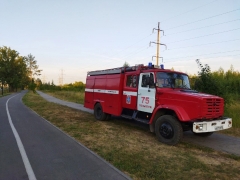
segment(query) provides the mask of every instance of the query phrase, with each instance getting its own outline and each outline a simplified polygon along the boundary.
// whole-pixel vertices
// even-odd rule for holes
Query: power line
[[[121,61],[127,57],[131,56],[140,52],[144,50],[145,50],[145,46],[144,48],[130,53],[131,54],[127,54],[119,58],[120,59],[116,61],[120,61],[119,62]],[[232,31],[234,30],[230,30],[228,31],[227,31],[211,34],[198,37],[194,37],[189,39],[179,40],[181,41],[169,42],[172,43],[178,42],[185,41],[192,39],[208,36],[222,33]],[[153,33],[149,35],[140,40],[135,43],[124,49],[117,53],[120,54],[120,52],[124,51],[124,50],[128,49],[139,42],[140,42],[145,39],[152,35]],[[238,9],[231,11],[220,14],[210,17],[204,19],[204,20],[207,19],[211,18],[225,14],[235,11],[240,10]],[[194,9],[193,10],[197,9],[203,6],[200,6]],[[114,59],[110,57],[108,58],[106,59]],[[213,2],[215,1],[213,1],[209,3],[207,4],[209,4]],[[197,20],[199,21],[194,21],[197,22],[202,20]],[[187,12],[193,11],[191,10]],[[114,62],[115,64],[116,60],[115,58],[115,62]],[[233,29],[236,30],[238,29]],[[171,50],[173,49],[168,49]],[[86,69],[88,68],[87,66]],[[207,5],[206,3],[205,5]],[[192,23],[194,23],[193,21]],[[116,57],[116,55],[114,56]]]
[[[130,52],[130,53],[125,55],[121,57],[116,60],[115,57],[116,59],[116,53],[114,58],[109,57],[106,59],[114,59],[114,62],[112,63],[108,63],[108,65],[111,64],[116,63],[116,61],[120,62],[127,57],[128,57],[143,51],[144,50],[149,49],[145,47],[143,48],[136,50],[138,51]],[[147,38],[153,34],[151,34],[147,36],[140,40],[136,42],[130,46],[124,49],[123,49],[119,52],[117,53],[119,54],[125,50],[128,49],[139,42]],[[209,35],[199,36],[201,37],[195,37],[188,39],[178,41],[176,42],[184,41],[188,40],[202,37],[207,36],[213,35],[226,32],[233,31],[231,30],[227,31],[211,34]],[[203,20],[212,18],[218,16],[229,13],[237,10],[233,10],[234,11],[231,11],[220,14],[210,17],[203,19]],[[200,7],[194,8],[196,9],[202,7],[201,5]],[[194,22],[197,22],[202,21],[200,20],[196,21]],[[87,67],[83,68],[85,69],[89,68]],[[212,1],[211,3],[214,2],[216,1]],[[193,11],[191,10],[187,12]],[[169,43],[173,43],[175,42],[171,42]],[[192,47],[194,46],[189,46]],[[168,49],[171,50],[173,49]],[[209,2],[208,4],[210,4]],[[240,9],[236,9],[238,10]],[[183,12],[182,14],[184,14]],[[194,23],[193,21],[192,23]],[[181,26],[183,26],[182,24]],[[212,44],[214,44],[213,42]],[[199,44],[198,46],[200,46]],[[89,66],[90,68],[90,65]]]
[[[176,15],[162,21],[161,22],[161,23],[170,19],[181,16],[182,15],[188,13],[192,11],[200,8],[210,4],[216,1],[217,1],[219,0],[215,0],[211,2],[197,7],[193,9],[187,11]]]
[[[203,46],[209,45],[222,43],[235,41],[239,41],[240,39],[233,39],[235,40],[222,41],[211,43],[197,45],[191,46],[180,47],[178,48],[168,49],[168,52],[170,50],[174,50],[186,48],[190,48],[194,47]]]
[[[228,21],[221,23],[211,25],[198,28],[188,30],[184,31],[182,31],[178,32],[165,35],[165,36],[178,34],[181,33],[191,31],[205,28],[219,25],[228,23],[232,22],[239,21],[240,19],[234,19],[236,20]]]
[[[213,57],[208,57],[202,59],[209,59],[216,58],[229,57],[240,56],[240,54],[236,54],[234,55],[220,56],[215,57],[217,56]],[[182,61],[180,60],[175,60],[173,61],[168,61],[163,63],[166,63],[175,62]],[[195,60],[195,57],[194,59],[182,60],[184,61],[188,61]],[[197,58],[197,57],[196,56],[196,58]]]
[[[238,29],[227,30],[229,31],[224,31],[216,33],[206,35],[202,36],[195,37],[191,38],[178,41],[176,41],[168,43],[169,44],[177,42],[185,41],[198,38],[214,35],[228,32],[240,29],[240,28],[236,28]],[[239,10],[240,10],[240,8],[230,11],[220,14],[213,16],[203,19],[193,22],[192,23],[198,22],[201,21],[212,18],[226,14]],[[229,21],[213,25],[207,26],[206,27],[216,26],[216,25],[232,22],[239,20],[240,20],[240,19],[236,19],[236,20]],[[198,7],[193,9],[186,12],[185,13],[189,12],[193,10],[195,10],[199,8],[207,5],[216,1],[218,1],[216,0],[214,1],[213,1],[204,5]],[[151,34],[146,37],[142,39],[145,39],[150,36],[153,34]],[[130,55],[126,55],[121,58],[123,58],[127,57]],[[131,53],[130,56],[134,54],[137,54],[135,53]],[[136,52],[138,53],[142,51],[141,49],[140,51]],[[205,27],[200,27],[202,28],[197,28],[200,29]],[[131,48],[134,44],[130,46]],[[127,50],[129,48],[128,46]],[[192,29],[195,30],[197,29]],[[190,31],[192,30],[187,30]],[[194,46],[189,46],[192,47]],[[171,50],[173,49],[168,49]],[[182,14],[184,14],[183,12]],[[170,17],[169,19],[171,19]],[[188,22],[187,24],[189,24]],[[183,26],[182,24],[181,26]],[[176,32],[175,34],[177,34]],[[140,41],[142,41],[141,39]],[[228,40],[227,42],[229,42]],[[199,44],[198,46],[200,46]]]
[[[211,53],[205,54],[195,55],[182,57],[170,58],[168,59],[178,59],[192,57],[200,56],[207,55],[216,54],[227,53],[231,52],[240,51],[240,50],[234,50],[230,51],[226,51],[222,52]],[[165,58],[165,60],[166,60],[166,59]]]
[[[141,49],[138,51],[134,51],[136,52],[129,54],[131,55],[127,55],[122,57],[120,57],[124,59],[124,58],[140,53],[138,52],[142,52],[144,50],[148,49],[150,47],[145,47]]]
[[[150,47],[145,47],[138,49],[135,51],[129,54],[123,56],[119,58],[119,60],[114,59],[114,61],[113,63],[108,63],[108,65],[111,65],[117,62],[121,62],[122,61],[128,57],[132,57],[131,56],[139,53],[149,48]],[[221,43],[228,42],[236,41],[240,40],[240,39],[234,39],[236,40],[222,41],[221,41],[213,43],[202,44],[193,46],[182,47],[180,48],[194,47],[199,46],[203,46],[208,45]],[[87,67],[81,68],[81,70],[85,70],[89,68],[91,66]],[[181,49],[179,48],[176,48],[172,49],[167,49],[170,50]],[[107,58],[109,59],[113,59],[114,58]],[[209,54],[213,54],[215,53],[211,53]],[[201,55],[197,55],[195,56],[199,56]],[[204,55],[203,53],[202,55]],[[194,57],[193,55],[192,57]],[[184,58],[183,56],[182,58]]]
[[[228,57],[239,56],[240,54],[236,54],[234,55],[229,55],[223,56],[211,57],[203,58],[205,59],[209,59],[221,57]]]
[[[240,8],[237,9],[223,13],[216,15],[212,16],[202,19],[192,22],[184,24],[177,26],[167,29],[165,30],[168,30],[180,27],[191,24],[205,20],[213,18],[219,16],[234,12],[240,10]]]
[[[138,41],[126,48],[119,52],[125,51],[124,50],[128,49],[134,45],[140,42],[154,34],[155,33],[151,33],[151,34],[145,37]]]
[[[114,64],[116,61],[120,61],[118,62],[122,61],[122,59],[132,55],[132,54],[136,54],[144,50],[145,49],[148,49],[148,47],[146,48],[145,46],[142,48],[140,48],[132,52],[130,52],[122,56],[121,55],[118,59],[120,60],[116,60],[116,56],[118,55],[123,51],[128,49],[134,45],[140,42],[154,34],[155,33],[152,33],[147,36],[134,43],[126,48],[123,49],[116,54],[115,53],[115,57],[108,57],[105,59],[113,59],[115,60]],[[89,64],[89,65],[84,68],[85,69],[89,69],[87,68],[91,67],[91,64]]]
[[[114,64],[116,64],[116,62],[122,62],[126,57],[130,57],[131,56],[139,53],[149,48],[149,46],[145,47],[147,46],[140,48],[133,52],[123,56],[118,59],[115,59],[117,57],[112,58],[110,57],[106,59],[114,59],[114,61],[115,62],[109,63],[107,64],[108,66]],[[83,71],[87,71],[87,69],[91,67],[91,65],[87,65],[89,66],[86,66],[80,69]],[[106,68],[106,64],[104,65]],[[101,67],[96,67],[99,68]]]
[[[228,32],[240,29],[240,28],[235,28],[237,29],[227,30],[229,31],[224,31],[216,33],[205,35],[191,38],[187,39],[185,39],[181,40],[168,43],[167,44],[175,43],[189,40],[203,37],[214,35]]]

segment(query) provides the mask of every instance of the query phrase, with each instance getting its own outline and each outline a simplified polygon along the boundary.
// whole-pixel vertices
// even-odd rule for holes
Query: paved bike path
[[[81,104],[76,103],[72,102],[64,101],[49,95],[44,93],[40,91],[38,91],[36,92],[40,95],[46,100],[50,102],[56,103],[59,104],[70,107],[76,109],[91,113],[93,113],[93,110],[91,110],[87,108],[86,108]]]
[[[27,170],[28,169],[23,162],[27,158],[29,161],[36,179],[47,180],[84,179],[82,180],[97,179],[108,180],[117,179],[121,180],[124,179],[130,179],[129,177],[104,160],[93,152],[57,128],[28,108],[23,104],[21,99],[25,95],[26,91],[24,91],[14,96],[7,96],[0,99],[0,179],[8,180],[15,179],[31,179]],[[8,107],[13,125],[18,133],[26,153],[27,157],[24,157],[19,153],[20,149],[17,145],[16,140],[10,127],[6,111],[6,103],[9,98]]]
[[[240,138],[238,138],[230,136],[217,133],[215,133],[209,137],[200,137],[195,135],[191,132],[187,131],[189,132],[184,132],[183,141],[189,142],[207,147],[220,151],[240,156]],[[84,111],[91,113],[93,113],[93,111],[88,109],[84,107],[80,104],[69,102],[64,101],[51,96],[44,93],[40,91],[37,91],[39,95],[40,95],[45,99],[48,101],[56,103],[70,107],[76,109]]]

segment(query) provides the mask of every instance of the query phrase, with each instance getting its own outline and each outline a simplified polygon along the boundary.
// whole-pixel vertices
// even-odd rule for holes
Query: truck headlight
[[[232,121],[229,120],[228,123],[228,127],[232,127]]]
[[[197,129],[200,131],[204,130],[203,129],[203,124],[199,124],[196,126],[196,130]]]

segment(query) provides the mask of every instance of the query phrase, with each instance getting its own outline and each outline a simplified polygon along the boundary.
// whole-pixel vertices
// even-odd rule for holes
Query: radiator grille
[[[206,98],[204,103],[203,110],[203,114],[202,114],[205,118],[210,119],[219,117],[223,115],[223,109],[224,105],[223,104],[223,100],[220,98]]]

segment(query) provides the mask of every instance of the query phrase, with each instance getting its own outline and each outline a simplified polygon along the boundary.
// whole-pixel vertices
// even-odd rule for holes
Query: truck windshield
[[[190,89],[190,86],[188,76],[183,74],[170,72],[159,72],[156,74],[158,87],[164,87],[177,88]]]

